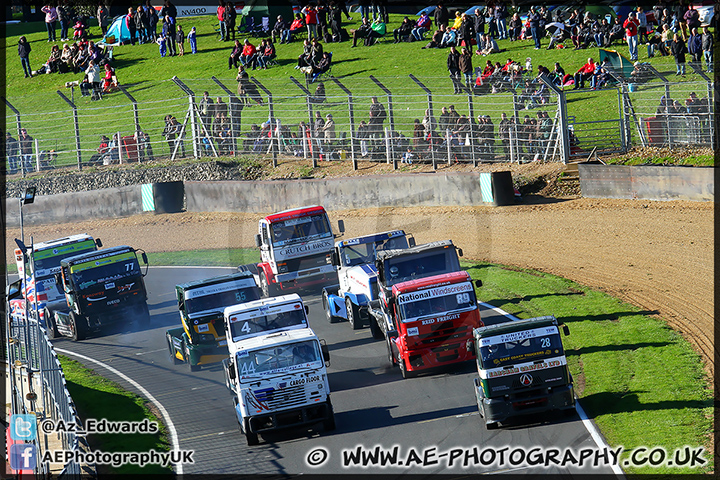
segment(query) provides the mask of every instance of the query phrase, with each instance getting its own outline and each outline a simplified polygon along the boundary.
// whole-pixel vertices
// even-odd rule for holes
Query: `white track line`
[[[576,409],[585,427],[594,441],[598,449],[610,448],[604,440],[602,436],[593,423],[587,416],[576,396]],[[518,318],[499,308],[483,302],[477,302],[487,309],[491,310],[512,320],[518,320]],[[616,476],[620,478],[625,478],[624,473],[619,465],[612,465],[611,467]]]
[[[163,405],[156,400],[154,396],[137,382],[131,378],[114,368],[100,361],[87,356],[76,353],[65,349],[55,348],[56,351],[67,355],[74,356],[99,365],[103,367],[127,381],[135,387],[150,401],[156,406],[161,413],[169,431],[173,450],[179,451],[179,444],[176,430],[168,412]],[[176,474],[183,475],[183,463],[175,464]]]

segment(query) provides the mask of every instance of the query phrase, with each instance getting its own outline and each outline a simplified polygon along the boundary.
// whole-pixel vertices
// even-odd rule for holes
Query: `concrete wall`
[[[331,210],[337,210],[376,207],[433,206],[466,206],[483,204],[478,173],[430,174],[403,174],[383,176],[365,176],[341,178],[280,181],[261,181],[257,182],[235,181],[211,182],[185,182],[186,210],[194,212],[261,212],[278,211],[294,207],[312,204],[320,204]]]
[[[36,196],[34,203],[23,206],[23,221],[25,225],[33,225],[71,222],[99,218],[110,218],[135,215],[142,212],[141,185],[136,185],[118,188],[110,188],[91,191],[76,192],[45,196],[40,195]],[[6,227],[19,227],[19,201],[15,199],[7,199]]]
[[[668,200],[714,201],[714,179],[715,169],[711,167],[649,166],[590,165],[578,164],[582,197],[599,198]]]

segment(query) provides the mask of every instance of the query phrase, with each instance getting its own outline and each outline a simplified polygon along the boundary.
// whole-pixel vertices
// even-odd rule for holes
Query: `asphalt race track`
[[[328,324],[325,318],[319,295],[302,295],[310,310],[310,324],[319,337],[326,340],[330,350],[329,380],[337,427],[334,432],[323,432],[321,424],[314,430],[292,430],[260,437],[260,446],[248,447],[238,428],[230,394],[225,385],[220,365],[208,366],[191,373],[187,365],[173,365],[169,358],[165,338],[166,329],[180,324],[173,291],[176,284],[226,273],[229,269],[211,268],[151,267],[146,282],[150,297],[151,325],[146,331],[131,331],[129,327],[76,343],[64,338],[53,341],[58,349],[72,351],[105,363],[130,377],[145,388],[167,411],[176,430],[180,450],[194,450],[194,464],[183,464],[182,473],[268,474],[339,473],[444,473],[448,474],[517,472],[531,474],[614,473],[608,465],[596,469],[588,458],[581,467],[550,462],[532,465],[518,461],[535,446],[540,453],[557,448],[561,460],[567,450],[578,451],[589,449],[602,453],[578,415],[567,417],[557,413],[541,417],[524,418],[493,431],[486,430],[478,414],[473,391],[474,364],[460,365],[438,373],[403,380],[398,368],[389,366],[384,342],[373,340],[367,328],[354,332],[347,323]],[[371,451],[377,446],[389,452],[397,446],[397,461],[383,467],[376,464],[342,466],[349,453],[362,449]],[[138,393],[137,388],[98,365],[79,359],[99,373]],[[501,320],[498,313],[482,310],[483,321],[491,323]]]

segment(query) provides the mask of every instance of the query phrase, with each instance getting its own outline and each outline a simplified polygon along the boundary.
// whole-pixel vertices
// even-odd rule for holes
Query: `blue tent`
[[[474,6],[465,11],[466,14],[469,15],[475,15],[475,10],[478,9],[479,9],[482,14],[484,7],[483,5],[476,5],[478,6]]]
[[[420,16],[424,14],[430,15],[437,7],[435,6],[431,6],[424,8],[415,14],[417,15],[415,16]]]
[[[130,43],[131,38],[130,36],[130,32],[126,24],[125,19],[126,15],[121,15],[114,18],[103,39],[98,42],[99,45],[116,46],[125,43]]]

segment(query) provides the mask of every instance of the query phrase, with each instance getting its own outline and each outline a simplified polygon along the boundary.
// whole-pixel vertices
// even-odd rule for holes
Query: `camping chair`
[[[269,17],[262,17],[261,25],[255,27],[252,31],[252,35],[255,37],[266,37],[270,35],[270,28]]]
[[[254,17],[250,16],[243,16],[238,23],[237,29],[237,33],[241,34],[245,33],[246,34],[252,34],[254,27]]]
[[[308,83],[313,83],[319,79],[327,79],[332,77],[332,68],[333,64],[332,60],[333,52],[328,52],[328,56],[330,61],[328,68],[324,71],[313,74]]]

